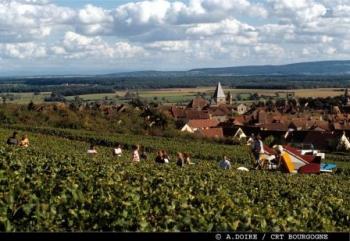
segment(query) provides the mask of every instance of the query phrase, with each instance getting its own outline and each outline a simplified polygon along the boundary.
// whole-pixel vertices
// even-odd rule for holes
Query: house
[[[326,150],[335,149],[338,145],[340,142],[342,134],[338,133],[325,131],[319,132],[321,131],[309,131],[306,135],[303,141],[303,143],[309,144],[313,144],[313,146],[317,149],[322,150]]]
[[[186,114],[184,109],[176,106],[172,106],[170,110],[170,114],[172,115],[175,120],[182,120],[186,119]]]
[[[288,131],[288,125],[285,125],[287,124],[276,122],[278,123],[270,123],[262,124],[258,125],[262,131],[273,131],[284,132]]]
[[[222,138],[224,137],[223,130],[222,128],[211,128],[207,129],[201,129],[195,132],[205,137],[210,138]]]
[[[186,109],[185,112],[185,121],[200,119],[206,120],[204,119],[210,119],[210,116],[208,111],[204,110],[198,110]]]
[[[187,106],[187,108],[199,110],[201,110],[208,106],[209,106],[209,104],[207,100],[199,96],[198,96],[192,100]]]
[[[219,123],[219,122],[213,119],[197,119],[193,120],[190,120],[185,124],[181,130],[181,131],[185,132],[193,133],[199,130],[205,130],[213,127],[217,127]]]
[[[225,105],[221,105],[217,107],[210,107],[208,110],[209,114],[211,119],[214,119],[218,121],[219,122],[224,122],[228,120],[228,116],[231,112]]]
[[[210,116],[207,110],[188,109],[185,109],[180,107],[172,106],[170,110],[170,113],[172,117],[176,120],[181,120],[186,122],[190,120],[197,119],[210,119]]]
[[[346,137],[345,133],[345,131],[342,135],[338,144],[337,147],[338,150],[342,150],[349,151],[350,149],[350,142],[348,138]]]
[[[238,128],[236,132],[233,137],[235,139],[242,140],[240,139],[247,138],[247,136],[243,131],[241,128]]]
[[[292,120],[290,124],[289,123],[289,128],[298,131],[308,130],[312,127],[313,123],[312,122],[307,120],[304,118],[292,118]]]
[[[244,114],[248,111],[248,107],[244,104],[239,104],[237,107],[237,112],[239,115],[243,115]]]
[[[319,120],[315,120],[317,121],[314,121],[313,125],[310,129],[310,130],[321,131],[330,131],[330,126],[328,121]]]
[[[241,115],[241,116],[237,116],[233,118],[235,119],[232,119],[232,124],[235,126],[243,126],[247,121],[245,117],[247,116]]]

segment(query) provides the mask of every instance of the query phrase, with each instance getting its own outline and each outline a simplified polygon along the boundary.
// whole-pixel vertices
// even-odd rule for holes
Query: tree
[[[142,108],[146,106],[147,104],[139,98],[134,98],[130,101],[130,105],[134,106],[132,107],[137,107]]]
[[[35,110],[35,106],[32,100],[31,100],[28,105],[27,108],[30,112],[31,111]]]
[[[74,103],[79,106],[80,105],[83,103],[83,99],[81,98],[79,97],[81,96],[75,96],[74,99]]]

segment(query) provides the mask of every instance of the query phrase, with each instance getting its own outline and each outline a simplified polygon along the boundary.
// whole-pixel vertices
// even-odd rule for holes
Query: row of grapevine
[[[187,152],[191,154],[193,158],[200,159],[204,159],[219,160],[225,155],[229,156],[234,162],[245,164],[250,164],[252,160],[248,146],[230,145],[226,145],[206,142],[199,140],[194,140],[178,139],[162,137],[145,136],[125,134],[104,134],[88,131],[65,129],[41,127],[17,126],[11,126],[12,129],[20,130],[67,138],[73,140],[84,141],[98,145],[105,146],[114,146],[116,142],[123,144],[126,149],[130,149],[132,145],[139,144],[145,147],[147,151],[152,152],[162,149],[166,150],[170,153],[175,154],[178,152]]]
[[[291,175],[275,172],[252,171],[247,173],[234,170],[220,170],[215,162],[202,159],[194,165],[188,165],[183,168],[177,167],[173,161],[168,165],[158,165],[153,162],[153,156],[148,160],[135,165],[130,163],[128,154],[119,159],[112,156],[109,147],[98,146],[98,155],[94,158],[88,157],[85,151],[88,143],[81,141],[61,138],[48,135],[30,133],[31,146],[25,149],[0,145],[0,231],[274,231],[350,231],[350,176],[346,174],[336,175]],[[5,139],[12,131],[0,129],[0,139]]]

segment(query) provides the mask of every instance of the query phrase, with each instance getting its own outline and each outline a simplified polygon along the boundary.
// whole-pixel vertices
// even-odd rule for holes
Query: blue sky
[[[193,68],[249,65],[280,64],[308,61],[350,59],[350,0],[268,0],[264,1],[252,0],[142,0],[138,1],[124,0],[0,0],[0,75],[67,74],[88,74],[143,70],[184,70]]]

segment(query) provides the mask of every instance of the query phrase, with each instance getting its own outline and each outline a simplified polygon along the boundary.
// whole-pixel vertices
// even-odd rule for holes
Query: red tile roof
[[[189,120],[187,124],[189,126],[193,128],[209,128],[218,126],[219,122],[217,120],[211,119],[195,119],[193,120]]]
[[[344,123],[336,122],[338,123],[333,123],[333,129],[336,130],[350,130],[350,123]]]
[[[305,118],[292,118],[292,120],[290,124],[290,127],[294,127],[298,130],[308,130],[313,124],[313,123],[309,121]]]
[[[175,119],[189,119],[187,120],[196,119],[209,119],[210,117],[208,112],[203,110],[185,109],[179,107],[173,106],[172,106],[170,111],[172,115]]]
[[[244,115],[240,115],[242,116],[238,116],[234,117],[233,121],[231,122],[235,125],[244,125],[244,124],[246,121],[246,119]]]
[[[186,116],[185,110],[181,108],[174,106],[172,106],[171,109],[171,113],[173,116],[173,117],[177,119],[178,118],[185,118]]]
[[[212,116],[226,116],[228,112],[225,111],[219,108],[214,108],[216,109],[210,109],[209,112]]]
[[[204,136],[206,137],[213,138],[222,138],[224,137],[223,130],[222,128],[210,128],[208,129],[200,130],[199,133]]]
[[[266,123],[268,124],[263,124],[259,125],[262,130],[273,131],[287,131],[288,129],[288,125],[287,125],[283,123]]]
[[[316,120],[313,125],[312,128],[312,129],[321,130],[328,131],[330,130],[330,126],[328,122],[329,121],[326,121]]]
[[[207,106],[209,105],[208,101],[203,98],[199,96],[195,98],[188,104],[187,108],[202,109]]]
[[[200,119],[209,119],[210,117],[208,112],[200,110],[199,111],[197,110],[192,110],[186,109],[185,112],[185,118],[189,120]]]

